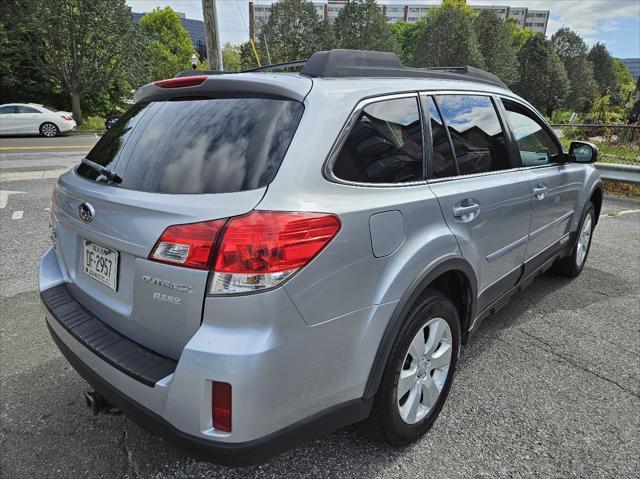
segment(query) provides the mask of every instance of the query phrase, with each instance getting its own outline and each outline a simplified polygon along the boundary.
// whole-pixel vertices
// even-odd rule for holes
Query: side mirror
[[[578,163],[593,163],[597,161],[598,157],[599,151],[597,146],[591,143],[579,141],[572,141],[569,148],[569,158],[571,162]]]

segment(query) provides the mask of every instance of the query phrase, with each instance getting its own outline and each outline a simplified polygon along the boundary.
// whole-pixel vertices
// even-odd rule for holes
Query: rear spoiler
[[[182,74],[179,78],[194,76],[205,76],[204,80],[195,85],[169,88],[163,88],[153,83],[147,84],[137,89],[134,95],[134,102],[147,101],[160,101],[175,98],[200,96],[222,98],[226,97],[257,96],[291,99],[302,102],[312,87],[312,80],[303,76],[290,76],[278,78],[271,75],[263,75],[259,73],[244,73],[240,74],[228,72],[224,74],[216,73],[208,75],[206,71],[189,70],[189,74]]]

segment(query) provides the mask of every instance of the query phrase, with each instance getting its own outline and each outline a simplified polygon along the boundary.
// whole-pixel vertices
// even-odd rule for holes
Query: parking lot
[[[332,477],[364,478],[481,477],[639,477],[640,446],[640,202],[606,198],[585,271],[575,281],[543,275],[499,313],[486,320],[472,343],[464,350],[449,399],[433,429],[419,443],[405,449],[392,449],[368,436],[364,427],[356,425],[315,440],[259,466],[231,469],[196,460],[145,431],[121,415],[88,416],[82,396],[89,388],[56,349],[46,330],[37,292],[37,266],[40,255],[48,246],[48,210],[55,172],[78,162],[94,139],[73,143],[38,143],[34,141],[3,143],[0,152],[0,395],[1,431],[0,476],[8,478],[39,477],[75,478],[80,477],[180,478],[193,477]]]

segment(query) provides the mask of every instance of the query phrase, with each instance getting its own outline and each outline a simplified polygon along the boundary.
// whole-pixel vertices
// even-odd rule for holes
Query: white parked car
[[[59,134],[73,129],[76,125],[71,113],[63,111],[59,111],[52,108],[37,104],[28,103],[28,104],[13,103],[0,105],[0,135],[23,134],[39,134],[46,137],[53,137]]]

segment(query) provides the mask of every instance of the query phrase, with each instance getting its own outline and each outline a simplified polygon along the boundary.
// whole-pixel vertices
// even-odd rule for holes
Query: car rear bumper
[[[361,398],[368,375],[367,367],[354,361],[352,347],[358,348],[355,331],[361,331],[363,324],[375,317],[376,308],[311,328],[298,316],[284,291],[272,292],[276,296],[253,295],[235,302],[230,298],[216,303],[215,309],[206,305],[204,323],[185,347],[178,362],[158,355],[118,334],[92,315],[71,297],[64,297],[65,286],[59,270],[55,251],[51,249],[42,257],[40,269],[40,289],[49,331],[64,356],[98,393],[148,430],[159,434],[192,453],[222,464],[248,464],[258,462],[319,435],[363,419],[369,414],[371,402]],[[213,429],[211,413],[211,384],[213,380],[231,383],[232,387],[232,433]],[[146,360],[135,348],[152,357],[150,361],[173,362],[157,369],[169,374],[148,375],[152,362],[145,368],[139,365]],[[348,334],[339,334],[345,326],[339,322],[344,319],[353,331]],[[114,341],[124,343],[113,347],[109,353],[109,343]],[[214,311],[216,318],[207,318]]]
[[[132,420],[149,431],[162,437],[169,442],[193,455],[221,464],[233,466],[248,465],[263,461],[277,454],[320,435],[329,432],[366,417],[370,409],[370,402],[358,399],[335,406],[262,438],[240,443],[226,443],[214,441],[186,433],[177,428],[162,417],[119,390],[94,371],[74,352],[49,323],[48,328],[53,340],[72,367],[104,398],[123,412]]]
[[[58,127],[61,133],[70,131],[74,129],[77,126],[75,121],[71,120],[73,121],[69,121],[59,122]]]

